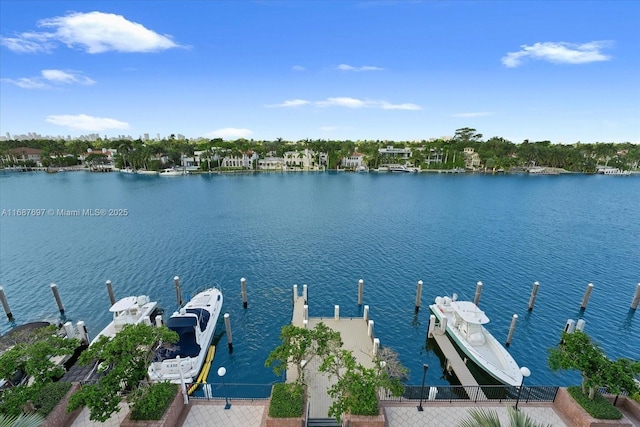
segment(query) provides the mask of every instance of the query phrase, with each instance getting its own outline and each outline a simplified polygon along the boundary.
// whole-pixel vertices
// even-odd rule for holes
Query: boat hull
[[[443,309],[443,307],[437,304],[429,305],[430,310],[436,317],[441,325],[443,317],[447,317],[446,333],[463,353],[481,369],[500,383],[513,386],[519,386],[522,381],[522,375],[517,364],[513,358],[501,344],[482,326],[482,331],[484,335],[484,343],[480,346],[474,346],[464,337],[458,328],[454,323],[452,314]],[[501,363],[496,363],[497,359]],[[494,359],[493,363],[490,359]]]
[[[154,359],[148,370],[149,380],[158,382],[167,381],[174,383],[191,383],[197,378],[204,363],[216,329],[216,324],[220,314],[223,302],[222,293],[216,288],[209,288],[193,297],[179,312],[175,312],[167,321],[167,326],[178,333],[180,340],[175,346],[169,346],[169,350],[162,348],[157,350]]]

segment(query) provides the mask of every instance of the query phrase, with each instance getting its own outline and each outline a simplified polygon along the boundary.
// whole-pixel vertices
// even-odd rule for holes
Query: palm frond
[[[458,425],[458,427],[501,427],[500,421],[497,413],[495,410],[474,408],[469,410],[469,417],[462,420]]]

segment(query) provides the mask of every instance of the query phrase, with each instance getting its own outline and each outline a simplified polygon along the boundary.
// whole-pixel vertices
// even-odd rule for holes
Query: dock
[[[340,333],[344,348],[353,352],[357,362],[368,368],[374,367],[373,358],[373,336],[368,335],[368,321],[363,317],[339,317],[337,321],[334,317],[314,318],[308,317],[307,327],[312,330],[320,321],[333,330]],[[309,418],[327,418],[329,408],[332,403],[332,399],[326,391],[336,382],[336,378],[331,378],[325,373],[317,372],[321,361],[314,357],[305,368],[305,378],[310,406],[309,411]],[[304,328],[304,306],[306,302],[303,297],[295,296],[294,303],[292,325]],[[297,380],[297,372],[295,367],[289,366],[286,375],[288,383]]]
[[[474,377],[445,333],[438,328],[435,328],[430,338],[434,339],[446,357],[449,365],[450,365],[461,384],[465,389],[471,399],[475,396],[476,400],[488,400]]]

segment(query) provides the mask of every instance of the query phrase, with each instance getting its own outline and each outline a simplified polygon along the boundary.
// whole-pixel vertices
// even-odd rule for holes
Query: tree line
[[[202,158],[209,168],[219,166],[223,156],[240,156],[244,153],[253,152],[260,158],[271,156],[282,157],[285,152],[308,149],[315,153],[317,165],[321,163],[320,153],[326,153],[324,164],[329,170],[341,167],[341,159],[360,152],[369,168],[376,168],[387,160],[378,150],[389,146],[411,149],[410,164],[423,169],[450,169],[464,167],[464,148],[472,148],[480,157],[482,170],[524,168],[539,166],[561,168],[574,172],[594,173],[598,165],[614,167],[624,170],[637,170],[640,162],[640,145],[631,143],[593,143],[555,144],[550,141],[524,141],[517,144],[504,138],[496,136],[486,139],[473,128],[465,127],[456,130],[453,138],[415,141],[366,140],[362,141],[315,139],[288,141],[281,138],[270,140],[239,139],[226,141],[220,138],[208,139],[177,139],[174,135],[160,140],[146,141],[139,139],[104,140],[98,139],[94,141],[41,139],[0,141],[0,158],[5,165],[11,165],[11,150],[20,147],[29,147],[43,150],[42,158],[53,165],[68,165],[61,162],[73,162],[78,156],[87,154],[87,148],[95,151],[94,157],[99,157],[102,149],[116,149],[118,166],[149,169],[155,169],[165,166],[158,163],[159,156],[167,159],[167,165],[179,165],[182,156],[191,156],[197,151],[204,151]]]

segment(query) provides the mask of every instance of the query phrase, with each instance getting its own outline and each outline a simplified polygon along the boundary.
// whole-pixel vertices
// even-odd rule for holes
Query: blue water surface
[[[279,329],[291,321],[292,284],[308,284],[310,316],[333,316],[333,305],[340,305],[343,316],[363,315],[357,303],[358,279],[364,279],[364,298],[382,345],[395,349],[411,372],[407,383],[420,384],[423,363],[429,363],[428,384],[447,384],[439,357],[425,340],[430,304],[436,296],[458,294],[461,299],[473,299],[477,280],[484,283],[480,304],[490,318],[489,330],[504,343],[513,314],[519,317],[510,351],[519,364],[531,368],[530,385],[567,385],[579,381],[578,373],[550,371],[547,362],[548,349],[556,345],[567,319],[585,318],[587,331],[611,357],[640,358],[640,315],[628,309],[640,276],[640,178],[576,175],[563,176],[309,173],[165,177],[69,172],[61,173],[0,173],[0,209],[7,209],[127,209],[127,216],[15,216],[4,213],[0,220],[0,280],[17,323],[59,317],[49,284],[57,283],[69,320],[84,320],[93,335],[110,321],[105,280],[111,280],[117,297],[146,294],[159,301],[169,315],[176,307],[173,276],[180,276],[185,295],[213,283],[222,288],[233,331],[233,353],[228,352],[222,321],[218,325],[219,346],[211,373],[225,365],[228,383],[269,383],[279,379],[263,364],[270,350],[278,344]],[[414,304],[417,280],[424,280],[422,308],[416,315]],[[534,310],[526,311],[533,281],[541,282]],[[595,284],[587,309],[580,313],[580,305],[588,282]],[[239,286],[242,276],[247,279],[249,306],[243,309]],[[2,318],[2,331],[11,326]]]

